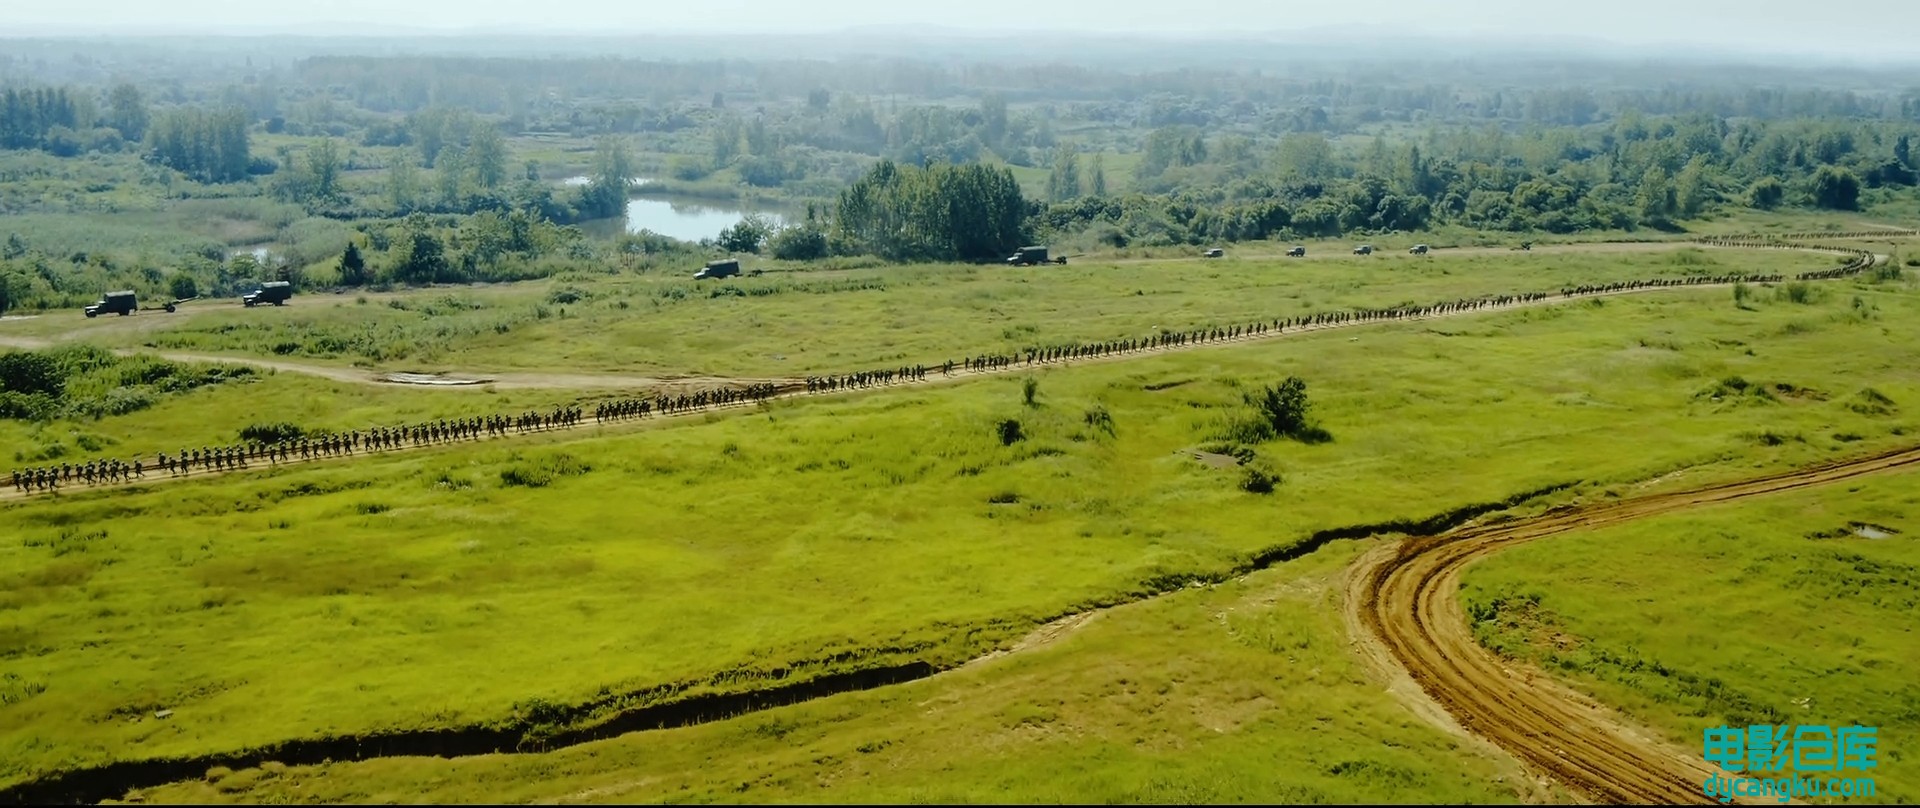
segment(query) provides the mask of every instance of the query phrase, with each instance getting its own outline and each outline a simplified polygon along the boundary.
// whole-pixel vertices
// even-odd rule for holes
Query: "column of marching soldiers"
[[[1019,354],[985,354],[946,361],[935,368],[919,365],[807,378],[804,385],[810,394],[925,380],[932,370],[949,377],[957,370],[974,373],[1068,361],[1362,323],[1411,319],[1497,308],[1548,299],[1552,292],[1466,298],[1439,304],[1326,313],[1184,332],[1164,332],[1142,338],[1026,349]],[[492,415],[306,437],[276,442],[181,450],[177,455],[158,454],[153,470],[173,476],[187,476],[197,469],[210,472],[250,468],[249,463],[279,464],[378,451],[573,427],[583,422],[583,411],[579,406],[565,406],[545,413],[529,411],[516,416]],[[594,406],[595,423],[677,414],[773,398],[782,392],[778,384],[758,383],[741,388],[719,388],[678,395],[615,400]],[[54,490],[72,484],[101,485],[144,479],[149,468],[138,458],[128,463],[113,459],[13,471],[11,481],[14,489],[28,493]],[[1558,294],[1562,299],[1643,289],[1750,282],[1781,282],[1785,276],[1733,274],[1672,279],[1655,279],[1566,287]],[[1874,263],[1871,252],[1835,247],[1855,257],[1847,266],[1796,275],[1797,280],[1821,280],[1856,274]],[[1725,246],[1781,247],[1777,242],[1714,238],[1700,241]]]

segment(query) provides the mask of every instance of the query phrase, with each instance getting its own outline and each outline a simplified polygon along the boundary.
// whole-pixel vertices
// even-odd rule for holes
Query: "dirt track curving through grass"
[[[1357,564],[1349,584],[1349,608],[1396,664],[1466,730],[1489,739],[1535,769],[1596,801],[1634,803],[1712,803],[1700,784],[1716,771],[1703,761],[1697,749],[1682,749],[1635,731],[1610,713],[1551,680],[1515,670],[1478,643],[1458,598],[1462,572],[1473,563],[1511,546],[1575,530],[1590,529],[1707,505],[1823,485],[1920,464],[1920,448],[1908,448],[1874,456],[1708,487],[1551,511],[1541,516],[1502,524],[1464,527],[1441,535],[1412,538],[1366,555]]]

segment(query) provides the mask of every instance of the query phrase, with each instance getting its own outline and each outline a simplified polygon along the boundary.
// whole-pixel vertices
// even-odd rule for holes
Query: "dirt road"
[[[1556,510],[1539,517],[1495,525],[1468,527],[1438,536],[1412,538],[1369,554],[1357,563],[1349,583],[1349,607],[1371,636],[1420,688],[1468,731],[1488,739],[1539,771],[1596,801],[1638,803],[1713,803],[1702,793],[1701,782],[1716,771],[1702,760],[1699,749],[1680,748],[1632,728],[1613,713],[1544,676],[1517,671],[1477,643],[1458,597],[1462,572],[1468,565],[1510,546],[1570,531],[1610,525],[1700,506],[1832,483],[1920,464],[1920,447],[1699,489]]]

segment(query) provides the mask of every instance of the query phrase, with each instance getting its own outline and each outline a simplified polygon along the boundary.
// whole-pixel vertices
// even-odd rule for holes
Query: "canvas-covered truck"
[[[738,260],[728,259],[710,262],[693,276],[695,280],[717,279],[736,276],[740,275],[740,265]]]
[[[1040,246],[1021,247],[1016,253],[1005,260],[1009,266],[1031,266],[1050,263],[1062,265],[1067,263],[1067,256],[1049,257],[1048,247]]]
[[[99,301],[84,308],[85,317],[93,318],[103,314],[114,314],[126,316],[136,311],[157,311],[174,312],[178,304],[190,301],[196,298],[179,299],[173,300],[158,307],[143,308],[138,305],[136,293],[131,290],[105,292]]]
[[[85,317],[91,318],[104,314],[117,314],[125,317],[138,309],[135,292],[131,290],[113,291],[104,293],[101,300],[84,308]]]
[[[290,283],[285,281],[275,281],[262,284],[260,288],[243,296],[242,301],[246,308],[268,303],[277,306],[284,305],[292,295],[292,288]]]

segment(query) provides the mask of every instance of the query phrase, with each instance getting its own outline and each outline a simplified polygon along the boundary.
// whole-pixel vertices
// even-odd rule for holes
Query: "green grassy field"
[[[1920,296],[1904,285],[1837,284],[1803,304],[1767,295],[1740,309],[1724,290],[1677,292],[1421,324],[1400,324],[1039,373],[1038,407],[1023,406],[1016,377],[773,404],[757,413],[702,418],[604,436],[592,431],[121,491],[6,504],[0,511],[1,558],[0,653],[28,696],[0,707],[0,784],[103,760],[238,749],[286,738],[537,719],[543,704],[582,704],[677,681],[697,692],[755,688],[780,667],[816,673],[915,658],[947,665],[1000,645],[1055,617],[1240,568],[1255,554],[1333,527],[1420,518],[1563,482],[1590,496],[1686,466],[1688,484],[1913,441],[1912,404],[1920,394]],[[1213,442],[1249,387],[1291,374],[1307,379],[1331,443],[1254,446],[1285,482],[1267,497],[1240,491],[1240,471],[1197,464],[1184,451]],[[238,396],[197,417],[228,424],[253,413]],[[995,424],[1017,418],[1026,439],[1002,446]],[[1871,387],[1895,405],[1856,408]],[[131,417],[170,418],[171,401]],[[171,708],[167,722],[130,718]]]
[[[1316,245],[1310,260],[1247,259],[1088,263],[1045,268],[950,266],[785,272],[712,284],[655,274],[568,278],[478,290],[436,290],[381,297],[301,295],[286,309],[255,310],[214,302],[184,310],[185,318],[155,315],[88,321],[56,314],[0,324],[0,336],[61,337],[107,345],[287,357],[406,370],[574,370],[636,373],[797,376],[941,361],[1035,346],[1150,336],[1161,330],[1187,330],[1358,308],[1435,303],[1492,294],[1558,290],[1570,284],[1741,273],[1786,275],[1835,265],[1834,257],[1801,252],[1683,247],[1559,254],[1465,253],[1419,258],[1402,253],[1355,259],[1333,245]]]
[[[1777,495],[1751,503],[1715,506],[1610,528],[1574,533],[1510,550],[1477,565],[1467,576],[1463,594],[1483,641],[1505,654],[1530,660],[1657,729],[1683,748],[1697,750],[1708,727],[1792,724],[1879,726],[1878,767],[1830,775],[1873,777],[1879,803],[1912,803],[1920,794],[1920,760],[1911,743],[1920,733],[1920,686],[1914,681],[1914,612],[1920,600],[1920,473],[1905,471],[1828,489]],[[1878,539],[1863,535],[1855,524],[1893,528]]]
[[[1522,781],[1482,748],[1448,738],[1377,695],[1361,663],[1349,650],[1340,617],[1339,577],[1359,545],[1338,542],[1309,557],[1210,588],[1194,589],[1103,613],[1046,644],[927,680],[876,691],[847,694],[720,723],[628,736],[548,753],[444,760],[413,758],[318,766],[245,769],[141,793],[143,802],[750,802],[754,801],[1104,803],[1277,802],[1308,803],[1430,802],[1514,802]]]

